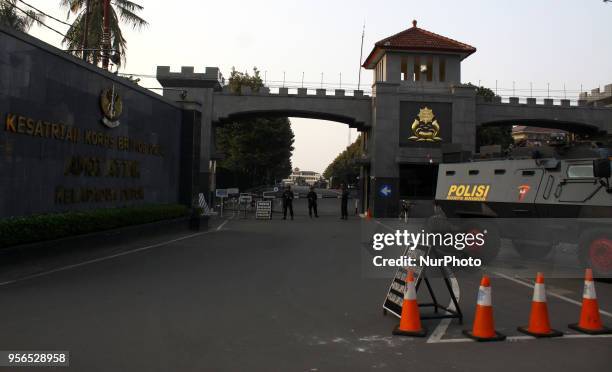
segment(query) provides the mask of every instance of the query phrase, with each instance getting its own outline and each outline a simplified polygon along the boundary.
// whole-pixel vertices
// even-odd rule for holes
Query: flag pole
[[[365,32],[365,19],[363,25],[361,41],[360,58],[359,66],[358,83],[358,90],[360,90],[361,76],[362,65],[363,49],[364,40]]]

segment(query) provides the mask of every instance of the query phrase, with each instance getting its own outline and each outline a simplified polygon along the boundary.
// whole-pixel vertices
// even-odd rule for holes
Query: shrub
[[[189,212],[187,206],[170,204],[157,204],[118,208],[99,209],[83,211],[35,215],[0,219],[0,248],[78,235],[118,228],[132,225],[143,224],[186,216]]]

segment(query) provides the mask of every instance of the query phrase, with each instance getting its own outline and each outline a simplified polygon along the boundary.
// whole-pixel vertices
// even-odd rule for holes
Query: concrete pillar
[[[179,175],[179,202],[184,205],[191,206],[198,196],[199,192],[201,192],[199,184],[199,176],[201,149],[198,139],[200,133],[201,113],[201,108],[198,104],[186,102],[182,106],[183,110],[182,117],[180,166]]]
[[[316,95],[319,96],[326,96],[326,89],[316,89]]]
[[[579,99],[578,102],[578,106],[587,106],[588,102],[586,99]]]
[[[280,89],[279,87],[279,93],[277,94],[282,95],[288,95],[288,88],[285,88],[281,87]]]
[[[344,97],[345,95],[345,90],[343,89],[336,89],[335,92],[335,96],[338,97]]]
[[[297,91],[299,96],[306,96],[307,94],[307,88],[298,88]]]
[[[512,104],[519,104],[519,97],[510,97],[509,99],[509,103]]]
[[[492,100],[493,104],[494,103],[500,104],[501,102],[501,97],[499,96],[494,96]]]
[[[175,100],[184,104],[181,94],[176,90],[185,90],[191,101],[190,108],[197,107],[199,123],[194,123],[193,136],[196,140],[199,153],[199,162],[194,167],[194,178],[197,186],[192,186],[199,192],[209,195],[211,179],[210,170],[210,163],[212,152],[214,148],[212,130],[213,91],[221,89],[223,78],[219,72],[218,68],[207,67],[204,73],[195,73],[193,67],[188,66],[182,67],[180,73],[173,73],[168,66],[157,66],[157,79],[163,88],[173,88],[164,92],[164,96],[170,99]]]
[[[354,90],[353,93],[354,97],[363,97],[364,95],[364,91],[362,90]]]
[[[545,98],[547,99],[544,99],[544,105],[552,105],[554,104],[554,100],[549,98]]]
[[[370,146],[368,150],[371,160],[370,172],[371,178],[369,183],[370,207],[375,217],[396,217],[399,212],[399,166],[397,162],[398,138],[400,119],[400,113],[399,100],[392,87],[385,86],[389,89],[377,89],[377,95],[374,121],[370,138]]]
[[[561,106],[568,107],[570,106],[570,100],[568,99],[561,99]]]
[[[527,104],[530,105],[536,105],[537,103],[536,98],[527,98]]]
[[[200,191],[205,195],[209,195],[211,190],[210,189],[211,178],[210,169],[210,163],[213,147],[214,149],[212,120],[213,98],[213,89],[204,89],[202,93],[203,97],[201,130],[200,133],[200,161],[199,184]]]

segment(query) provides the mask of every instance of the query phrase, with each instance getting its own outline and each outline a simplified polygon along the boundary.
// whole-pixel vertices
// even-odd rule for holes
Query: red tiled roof
[[[413,27],[379,41],[375,45],[372,51],[363,63],[363,67],[368,68],[372,68],[375,66],[369,66],[374,62],[377,55],[384,50],[404,50],[409,51],[413,50],[438,52],[452,52],[462,54],[462,59],[470,55],[476,51],[476,48],[460,42],[434,33],[423,29],[416,26],[416,21],[413,21]]]

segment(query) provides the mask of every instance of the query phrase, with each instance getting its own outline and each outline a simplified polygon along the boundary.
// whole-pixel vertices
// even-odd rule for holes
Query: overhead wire
[[[37,12],[44,15],[47,19],[48,18],[52,19],[58,22],[71,27],[72,26],[71,24],[61,20],[45,12],[44,12],[28,3],[22,0],[16,0],[18,1],[29,7],[33,9]]]
[[[32,19],[38,24],[54,32],[68,40],[72,41],[73,42],[79,42],[69,37],[63,33],[50,26],[45,23],[39,18],[36,17],[32,15],[28,12],[16,5],[16,3],[12,3],[7,1],[6,4],[22,12],[23,14]],[[44,13],[40,13],[44,15],[46,14]],[[22,0],[17,0],[20,1]]]

